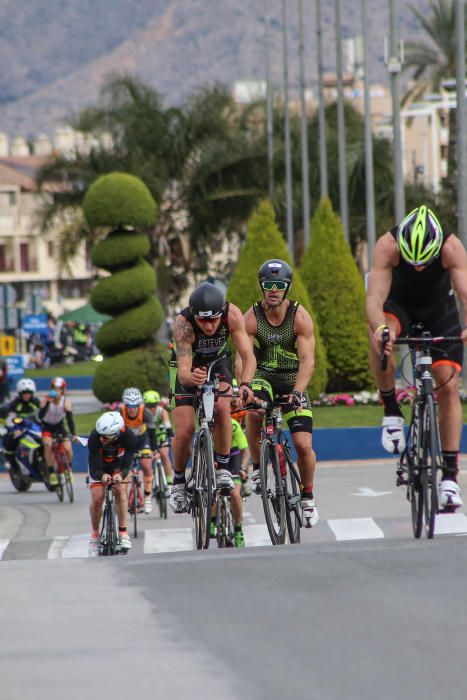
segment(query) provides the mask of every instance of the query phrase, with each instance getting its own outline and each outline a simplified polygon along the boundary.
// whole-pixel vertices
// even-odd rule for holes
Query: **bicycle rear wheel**
[[[128,509],[133,523],[133,534],[136,539],[138,536],[138,513],[139,507],[138,488],[136,479],[132,476],[131,485],[129,499],[129,505]]]
[[[195,523],[195,533],[196,545],[198,549],[208,549],[210,540],[210,524],[212,500],[214,465],[214,456],[212,436],[208,429],[201,429],[199,433],[196,445],[196,454],[194,488],[193,499],[194,499],[193,510],[193,515]]]
[[[65,490],[67,494],[68,499],[70,503],[74,503],[74,491],[72,477],[72,469],[67,456],[65,454],[61,457],[63,473]]]
[[[300,531],[302,523],[300,511],[300,502],[301,496],[300,485],[300,481],[297,470],[289,455],[284,451],[286,458],[286,475],[283,479],[286,504],[286,516],[287,528],[290,544],[300,543]]]
[[[167,519],[167,483],[163,466],[161,461],[157,461],[156,465],[157,475],[158,490],[156,498],[158,505],[160,517],[163,519]]]
[[[58,482],[56,486],[55,487],[55,491],[57,495],[59,502],[63,502],[64,498],[64,475],[63,470],[59,470],[57,467],[57,476]]]
[[[263,440],[261,444],[260,453],[260,467],[261,493],[265,518],[269,534],[273,545],[277,545],[284,544],[286,532],[286,510],[284,494],[282,484],[282,479],[275,444],[269,440]]]
[[[431,539],[434,535],[436,516],[438,512],[438,486],[437,482],[438,472],[442,464],[442,458],[436,412],[433,396],[428,394],[425,409],[423,415],[423,435],[422,439],[423,451],[423,461],[422,484],[424,507],[426,536]]]
[[[234,528],[233,519],[230,506],[230,501],[229,497],[218,495],[217,508],[216,523],[217,531],[217,540],[218,548],[234,547]]]

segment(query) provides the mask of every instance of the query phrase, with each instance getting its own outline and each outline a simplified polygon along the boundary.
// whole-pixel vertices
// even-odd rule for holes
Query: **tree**
[[[145,259],[149,251],[149,240],[146,233],[135,231],[136,227],[148,230],[154,224],[156,217],[156,205],[148,189],[140,179],[125,173],[111,173],[96,180],[88,190],[83,203],[83,208],[87,223],[93,231],[111,228],[105,239],[101,240],[91,251],[93,263],[112,274],[98,281],[91,294],[91,304],[96,310],[114,317],[100,328],[96,336],[96,344],[105,356],[104,362],[97,367],[93,383],[94,394],[102,401],[112,402],[119,399],[124,388],[130,385],[139,387],[143,391],[155,387],[166,388],[166,372],[163,365],[158,364],[164,357],[163,349],[155,340],[155,335],[163,320],[162,308],[154,293],[156,286],[156,277],[154,269]]]
[[[327,353],[328,363],[328,391],[336,391],[361,389],[373,386],[368,363],[368,340],[365,317],[365,294],[363,282],[344,236],[343,228],[338,216],[333,210],[329,198],[324,197],[315,211],[312,222],[313,235],[303,258],[300,270],[305,286],[312,300]]]
[[[241,250],[234,273],[230,281],[227,298],[235,304],[244,312],[260,299],[260,291],[258,285],[258,269],[267,259],[278,258],[284,260],[291,264],[291,259],[283,238],[278,228],[273,207],[269,201],[263,200],[251,216],[248,223],[246,240]],[[300,302],[313,318],[316,340],[315,363],[315,370],[310,386],[311,396],[317,396],[325,388],[327,380],[327,367],[326,352],[321,339],[319,325],[309,297],[304,286],[299,272],[295,269],[290,297]]]
[[[404,101],[419,99],[429,92],[439,92],[442,88],[444,79],[454,79],[456,75],[456,33],[455,29],[456,19],[456,0],[430,0],[431,14],[424,13],[411,5],[411,10],[428,35],[429,41],[407,42],[404,63],[404,70],[413,70],[413,85],[404,97]],[[456,167],[455,155],[456,149],[456,109],[449,109],[449,118],[448,181],[454,186]],[[467,15],[466,17],[466,48],[467,46]]]

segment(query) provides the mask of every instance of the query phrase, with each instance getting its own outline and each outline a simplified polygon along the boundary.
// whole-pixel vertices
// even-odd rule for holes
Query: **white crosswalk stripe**
[[[401,522],[400,518],[384,518],[376,520],[370,517],[321,520],[313,530],[302,530],[302,541],[310,544],[337,541],[359,541],[405,537],[413,538],[410,518],[405,519]],[[144,530],[137,539],[133,539],[133,550],[137,553],[152,554],[189,551],[196,549],[193,527],[159,528]],[[66,536],[56,536],[50,540],[46,556],[47,560],[89,558],[89,533]],[[467,516],[463,512],[454,514],[441,514],[437,516],[435,535],[467,535]],[[262,523],[244,524],[245,546],[250,547],[267,546],[271,544],[266,524]],[[8,559],[15,558],[15,547],[19,558],[24,558],[19,540],[0,539],[0,559],[5,558],[5,553],[8,549]],[[212,541],[211,549],[216,549],[216,543]]]

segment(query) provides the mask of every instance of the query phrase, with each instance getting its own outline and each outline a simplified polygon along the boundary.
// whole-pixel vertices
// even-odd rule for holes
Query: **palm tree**
[[[404,102],[415,100],[432,91],[439,92],[445,80],[455,78],[456,72],[456,64],[455,27],[456,17],[455,0],[430,0],[430,6],[431,10],[430,14],[425,14],[411,5],[411,10],[428,35],[429,41],[407,42],[404,70],[413,69],[413,78],[415,82],[404,97]],[[456,142],[456,113],[455,109],[449,109],[449,118],[448,179],[452,182],[455,176],[456,164],[455,160]]]

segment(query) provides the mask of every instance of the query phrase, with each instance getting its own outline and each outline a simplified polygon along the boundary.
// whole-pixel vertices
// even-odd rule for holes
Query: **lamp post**
[[[402,164],[402,146],[401,131],[400,108],[400,74],[402,66],[402,52],[398,46],[397,37],[397,20],[394,0],[389,0],[390,27],[389,46],[389,56],[386,61],[390,77],[391,85],[392,107],[393,147],[394,185],[394,195],[395,199],[394,204],[396,221],[401,221],[405,213],[405,202],[404,179]]]
[[[457,104],[457,159],[458,185],[457,189],[458,197],[458,234],[465,246],[467,246],[467,130],[466,95],[465,66],[466,57],[465,46],[465,15],[464,0],[456,0],[456,82]]]
[[[287,21],[286,0],[282,0],[282,22],[283,44],[283,63],[284,85],[284,112],[285,144],[286,189],[286,209],[287,231],[287,242],[292,261],[294,261],[294,240],[293,223],[292,200],[292,182],[291,159],[290,125],[289,118],[288,76],[288,58],[287,35]]]
[[[317,45],[318,79],[319,118],[319,151],[320,173],[320,192],[322,197],[328,194],[327,154],[326,149],[326,132],[325,111],[323,85],[323,64],[321,14],[321,0],[316,0],[316,23]]]
[[[268,179],[268,192],[270,200],[272,201],[274,193],[273,149],[273,121],[272,98],[272,90],[270,70],[270,23],[269,0],[265,0],[265,53],[266,75],[266,119],[267,127]]]
[[[299,20],[299,48],[300,70],[300,91],[301,113],[301,149],[302,171],[302,184],[303,216],[304,250],[307,249],[310,237],[310,215],[309,192],[309,167],[308,144],[308,133],[305,94],[304,44],[303,15],[303,5],[302,0],[298,0]]]
[[[339,174],[339,185],[340,215],[346,240],[349,241],[348,205],[347,190],[346,153],[345,119],[342,72],[342,48],[341,25],[341,0],[335,0],[335,22],[336,44],[336,64],[337,86],[337,105],[338,127],[338,152]]]
[[[365,166],[366,200],[367,238],[368,264],[368,269],[370,269],[372,261],[375,242],[375,219],[374,196],[374,179],[373,162],[372,139],[371,116],[371,110],[369,86],[368,61],[368,39],[367,16],[367,0],[361,0],[363,45],[364,75],[364,101],[365,143]]]

